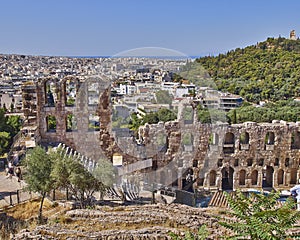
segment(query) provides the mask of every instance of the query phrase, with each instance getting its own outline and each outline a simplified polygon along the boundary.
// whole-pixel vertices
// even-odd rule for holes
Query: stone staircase
[[[210,201],[208,205],[210,207],[215,207],[226,208],[228,207],[228,203],[225,195],[223,191],[218,191],[216,192],[215,192]],[[233,194],[234,196],[234,192],[233,192],[228,193],[232,196]]]
[[[106,192],[104,197],[106,197],[113,200],[119,200],[134,201],[139,199],[139,193],[138,188],[134,185],[127,183],[123,183],[120,187],[116,185],[116,184],[112,187],[107,188]],[[64,153],[66,155],[68,155],[79,161],[89,172],[93,172],[93,170],[97,167],[98,163],[94,160],[85,156],[73,149],[69,147],[62,143],[58,144],[57,149],[61,149]]]

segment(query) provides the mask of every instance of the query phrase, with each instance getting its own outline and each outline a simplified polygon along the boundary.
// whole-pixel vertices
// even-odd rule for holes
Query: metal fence
[[[11,206],[22,203],[23,202],[28,201],[36,197],[36,195],[34,195],[30,192],[21,189],[19,190],[8,192],[1,192],[0,195],[0,206],[1,208],[9,206]]]

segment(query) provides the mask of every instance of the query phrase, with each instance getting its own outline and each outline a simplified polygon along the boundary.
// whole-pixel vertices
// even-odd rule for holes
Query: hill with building
[[[286,100],[292,98],[299,97],[300,89],[300,40],[294,38],[288,39],[281,37],[276,38],[269,38],[265,41],[243,48],[239,48],[229,51],[225,54],[220,54],[217,56],[209,56],[197,59],[195,63],[200,63],[208,72],[215,82],[219,90],[241,95],[245,100],[256,103],[260,101],[273,101]]]

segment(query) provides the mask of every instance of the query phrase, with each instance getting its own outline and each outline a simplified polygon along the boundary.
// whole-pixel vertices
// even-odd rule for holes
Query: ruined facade
[[[194,102],[183,102],[178,113],[178,120],[170,122],[151,125],[147,124],[139,129],[139,142],[127,137],[116,137],[112,130],[111,123],[112,108],[110,100],[109,84],[94,78],[87,81],[83,81],[74,77],[67,77],[63,79],[42,79],[36,84],[37,102],[37,124],[42,143],[63,143],[88,157],[96,160],[103,156],[113,161],[113,156],[121,156],[123,165],[151,159],[153,165],[142,171],[155,171],[155,179],[163,185],[175,185],[180,189],[184,188],[191,182],[194,188],[215,190],[220,189],[228,190],[242,188],[266,188],[285,189],[297,183],[300,176],[299,168],[300,152],[300,123],[289,123],[281,121],[259,124],[251,122],[230,125],[226,123],[212,124],[202,124],[197,120]],[[185,112],[188,108],[192,113],[189,118]]]

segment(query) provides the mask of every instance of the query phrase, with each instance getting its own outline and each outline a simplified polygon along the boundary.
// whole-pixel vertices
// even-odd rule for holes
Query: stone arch
[[[292,184],[297,184],[297,169],[293,168],[291,169],[290,170],[290,179],[289,183]]]
[[[45,104],[45,106],[50,107],[55,107],[57,100],[58,102],[59,96],[59,91],[57,81],[56,79],[48,79],[43,83],[44,85],[44,92],[45,100],[44,98]]]
[[[211,170],[209,174],[209,185],[212,186],[216,186],[216,179],[217,175],[215,170]]]
[[[263,178],[262,187],[266,187],[268,188],[273,187],[273,175],[274,171],[273,167],[269,166],[266,166],[266,169],[263,170]]]
[[[219,143],[219,135],[216,133],[211,133],[209,139],[209,144],[214,145],[218,145]]]
[[[279,169],[277,175],[277,184],[279,185],[283,185],[284,183],[284,171],[281,169]]]
[[[69,77],[64,79],[62,85],[63,85],[64,93],[65,106],[69,106],[67,107],[73,106],[75,105],[75,101],[78,93],[79,87],[79,81],[77,78]]]
[[[239,166],[239,159],[235,158],[237,159],[234,159],[234,166],[237,167]]]
[[[155,137],[155,141],[157,146],[157,150],[161,152],[166,152],[168,147],[168,140],[167,135],[163,132],[158,132]]]
[[[185,132],[187,133],[183,133],[182,136],[182,144],[185,152],[186,151],[188,152],[193,151],[193,134],[189,132]]]
[[[249,150],[249,133],[245,131],[241,133],[239,140],[239,149],[242,150]]]
[[[273,151],[275,146],[275,136],[274,132],[269,131],[269,132],[266,133],[265,137],[265,141],[264,150],[271,151]]]
[[[196,167],[194,168],[198,167],[198,160],[197,159],[193,159],[193,167]]]
[[[263,166],[264,164],[264,159],[263,158],[259,158],[258,160],[257,158],[257,165],[259,166]]]
[[[240,136],[240,144],[249,144],[249,133],[245,131],[246,132],[242,132]]]
[[[240,169],[239,176],[239,185],[245,185],[246,176],[246,172],[243,168],[241,171]]]
[[[57,124],[56,117],[53,115],[48,115],[46,118],[46,128],[47,132],[56,132]]]
[[[88,125],[88,130],[91,131],[100,131],[100,120],[99,116],[98,116],[95,114],[89,114]]]
[[[100,82],[96,80],[91,80],[87,82],[87,92],[88,100],[87,98],[88,104],[88,105],[93,106],[93,105],[97,105],[99,104],[100,94]]]
[[[291,167],[293,164],[293,160],[290,158],[286,158],[285,161],[285,167]]]
[[[269,131],[269,133],[268,131],[265,137],[265,144],[268,145],[274,145],[275,141],[275,136],[274,132]]]
[[[235,137],[233,133],[231,132],[227,132],[225,135],[223,148],[223,152],[226,154],[229,154],[234,153],[235,145],[234,147],[235,143]]]
[[[253,170],[251,174],[251,184],[253,185],[257,185],[258,183],[258,171],[257,170]]]
[[[249,166],[249,167],[253,165],[253,160],[254,159],[251,158],[247,159],[247,166]]]
[[[234,169],[231,167],[224,167],[221,172],[222,174],[222,190],[233,190],[233,177]]]
[[[225,135],[224,144],[234,144],[235,140],[235,137],[233,133],[231,132],[227,132]]]
[[[184,122],[184,124],[192,124],[194,120],[194,111],[193,107],[189,105],[185,105],[183,111],[182,110],[182,115]]]
[[[291,140],[291,149],[300,149],[300,132],[298,131],[294,131],[293,133],[292,131]]]
[[[66,131],[69,132],[76,131],[78,130],[77,125],[77,120],[75,116],[73,115],[75,114],[67,114],[66,119]]]

